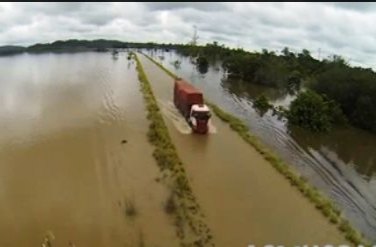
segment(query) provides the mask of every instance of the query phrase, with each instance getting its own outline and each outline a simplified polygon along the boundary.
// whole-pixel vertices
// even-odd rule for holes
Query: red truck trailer
[[[182,114],[190,125],[192,129],[195,133],[206,134],[208,131],[208,122],[211,116],[210,110],[204,103],[203,95],[200,91],[184,80],[180,78],[175,80],[174,89],[174,103],[177,108]]]

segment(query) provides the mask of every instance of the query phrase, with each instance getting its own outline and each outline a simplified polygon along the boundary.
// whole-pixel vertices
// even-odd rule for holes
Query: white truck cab
[[[197,119],[203,119],[208,120],[211,116],[210,110],[209,107],[204,104],[196,104],[192,105],[190,113],[189,120],[192,125],[196,127],[197,125]]]

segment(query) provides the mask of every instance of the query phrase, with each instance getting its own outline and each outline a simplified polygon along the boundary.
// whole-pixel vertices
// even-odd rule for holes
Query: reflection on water
[[[288,107],[291,102],[296,98],[295,94],[291,93],[289,94],[288,90],[284,89],[278,89],[265,86],[248,83],[238,80],[232,80],[223,78],[220,85],[226,90],[231,93],[236,95],[239,97],[245,98],[251,102],[260,95],[264,94],[273,105],[277,106],[281,106]]]
[[[376,143],[376,138],[372,138],[368,132],[350,127],[351,128],[339,128],[328,134],[318,134],[314,136],[307,131],[297,128],[291,128],[290,136],[307,148],[312,148],[319,151],[321,148],[325,148],[336,154],[341,161],[354,167],[359,174],[362,175],[365,180],[371,181],[376,170],[376,155],[370,155],[375,151]]]
[[[289,94],[288,90],[268,88],[258,85],[236,81],[229,81],[224,79],[224,72],[221,68],[219,63],[210,65],[207,72],[203,74],[199,73],[188,57],[183,57],[172,51],[165,53],[161,51],[153,52],[145,51],[173,72],[185,78],[204,91],[206,97],[217,104],[225,110],[231,112],[246,122],[254,134],[273,150],[295,167],[304,176],[313,184],[319,188],[336,202],[352,223],[356,226],[369,238],[376,242],[376,136],[367,132],[353,128],[337,129],[326,135],[313,134],[297,128],[288,128],[285,120],[280,120],[269,111],[262,117],[256,112],[252,105],[253,100],[262,93],[266,95],[275,106],[279,105],[287,107],[296,96]],[[180,61],[180,67],[173,66],[172,61]],[[164,60],[157,59],[163,54]]]

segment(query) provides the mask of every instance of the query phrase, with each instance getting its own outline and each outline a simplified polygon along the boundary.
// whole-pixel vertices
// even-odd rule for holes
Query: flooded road
[[[200,73],[187,57],[181,56],[172,51],[168,52],[159,51],[149,52],[145,51],[171,71],[183,77],[202,90],[210,101],[241,119],[247,124],[253,134],[262,140],[267,146],[290,164],[305,177],[335,202],[352,224],[376,244],[376,135],[354,128],[338,128],[327,134],[315,134],[296,128],[287,128],[285,120],[280,120],[269,111],[261,117],[253,107],[252,101],[263,92],[274,105],[288,106],[295,96],[290,95],[284,90],[278,90],[253,84],[236,81],[229,81],[224,79],[224,73],[219,63],[210,65],[206,74]],[[180,61],[180,66],[173,66],[175,61]]]
[[[346,242],[335,226],[330,224],[312,204],[304,197],[256,151],[242,140],[239,136],[217,117],[213,116],[213,122],[217,133],[206,136],[183,134],[176,126],[173,119],[162,110],[163,115],[172,139],[183,162],[193,190],[206,216],[206,221],[213,232],[214,241],[218,247],[241,247],[250,244],[261,245],[268,244],[292,246],[298,244],[338,244]],[[149,79],[155,96],[161,108],[166,104],[170,104],[173,94],[173,79],[144,56],[139,55],[140,60]]]
[[[148,123],[134,63],[128,61],[122,52],[118,57],[113,57],[108,53],[79,53],[77,54],[63,54],[23,55],[0,58],[0,154],[0,246],[18,247],[38,246],[49,241],[54,246],[89,246],[93,247],[124,246],[178,246],[172,221],[164,211],[163,207],[168,197],[168,192],[163,186],[155,181],[159,174],[159,170],[151,154],[153,150],[146,138]]]

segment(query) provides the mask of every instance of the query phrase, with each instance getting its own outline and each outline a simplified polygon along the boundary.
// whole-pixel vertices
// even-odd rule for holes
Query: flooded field
[[[285,120],[280,120],[269,111],[261,117],[254,108],[252,102],[254,98],[263,93],[269,98],[274,105],[288,106],[295,96],[290,95],[285,91],[278,90],[249,83],[224,80],[224,73],[219,63],[210,65],[207,72],[203,74],[199,72],[189,58],[178,55],[174,52],[153,51],[149,52],[145,51],[170,70],[188,80],[203,91],[208,99],[227,111],[242,119],[247,123],[253,134],[259,137],[263,142],[294,167],[314,185],[335,201],[344,214],[352,223],[357,228],[370,239],[376,243],[376,136],[367,132],[353,128],[339,128],[326,135],[313,134],[303,130],[294,128],[287,128]],[[176,60],[180,61],[180,66],[173,66]]]
[[[182,117],[177,115],[172,116],[168,112],[161,110],[172,139],[183,162],[193,190],[206,217],[206,222],[213,232],[214,241],[218,247],[239,247],[251,244],[260,245],[269,244],[290,246],[308,244],[340,244],[346,242],[335,226],[330,224],[312,204],[305,198],[255,150],[243,141],[239,136],[217,117],[213,116],[212,121],[217,133],[209,135],[188,135],[176,128],[176,117],[183,121]],[[140,60],[149,79],[155,96],[159,105],[162,109],[171,102],[173,91],[173,79],[144,56],[139,55]]]
[[[18,247],[25,246],[40,246],[44,243],[50,242],[52,246],[89,246],[94,247],[123,246],[178,246],[173,222],[164,211],[164,205],[168,197],[168,191],[160,184],[155,181],[160,173],[151,154],[152,149],[146,138],[148,124],[134,63],[127,60],[126,54],[122,53],[117,57],[113,57],[108,53],[79,53],[77,54],[63,54],[23,55],[0,58],[0,154],[0,246]]]
[[[153,150],[146,138],[148,123],[133,60],[128,62],[126,52],[114,57],[109,53],[20,55],[0,58],[0,201],[0,246],[40,246],[49,242],[53,246],[90,246],[94,247],[117,246],[179,246],[173,220],[163,209],[171,193],[156,179],[161,174],[151,154]],[[304,244],[345,243],[341,234],[306,200],[254,150],[247,145],[219,119],[212,117],[209,136],[191,135],[191,130],[172,103],[172,79],[146,59],[140,56],[151,82],[171,136],[185,165],[193,190],[206,216],[206,222],[212,230],[216,247],[245,246],[249,244]],[[261,117],[256,114],[250,102],[258,90],[265,92],[276,104],[286,105],[292,98],[281,93],[257,88],[244,90],[244,84],[221,82],[221,71],[212,67],[204,76],[196,72],[194,66],[182,58],[182,66],[177,72],[204,90],[205,96],[225,109],[245,119],[262,139],[287,159],[291,156],[300,162],[292,163],[315,184],[336,199],[353,221],[371,233],[375,215],[374,190],[374,161],[371,154],[376,143],[367,133],[351,129],[338,130],[331,136],[312,136],[299,130],[288,131],[283,123],[268,113]],[[167,52],[164,61],[170,69],[175,68],[169,63],[179,56]],[[293,147],[294,152],[286,152]]]

